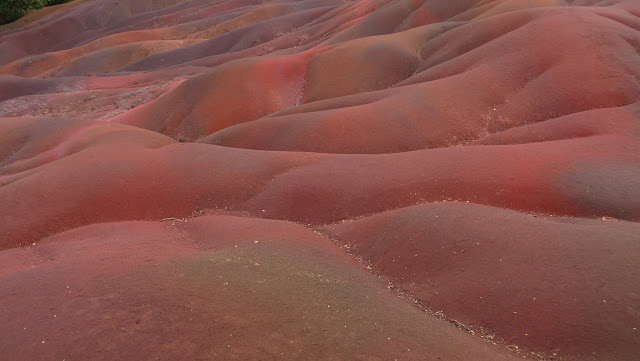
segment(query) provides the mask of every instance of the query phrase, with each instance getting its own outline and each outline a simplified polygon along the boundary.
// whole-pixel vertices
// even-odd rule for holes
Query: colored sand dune
[[[488,360],[551,360],[634,361],[640,356],[640,4],[637,0],[305,0],[299,1],[255,0],[80,0],[41,10],[0,28],[0,359],[7,360]]]

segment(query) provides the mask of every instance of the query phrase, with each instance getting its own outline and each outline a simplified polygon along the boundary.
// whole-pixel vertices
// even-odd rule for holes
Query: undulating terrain
[[[78,0],[36,12],[0,28],[0,360],[39,360],[505,360],[640,361],[640,0]]]

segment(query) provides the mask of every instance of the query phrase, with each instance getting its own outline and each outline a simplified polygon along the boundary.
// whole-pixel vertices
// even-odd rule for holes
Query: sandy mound
[[[640,4],[634,0],[422,0],[184,1],[90,0],[42,10],[0,29],[0,304],[0,352],[8,360],[71,359],[494,360],[510,359],[632,361],[640,354],[640,267],[640,106]]]

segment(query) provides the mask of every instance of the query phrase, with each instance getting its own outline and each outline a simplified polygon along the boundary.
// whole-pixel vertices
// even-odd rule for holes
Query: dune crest
[[[0,320],[0,355],[7,360],[65,359],[314,360],[504,360],[635,361],[640,353],[640,204],[640,3],[635,0],[303,0],[299,1],[251,0],[79,0],[37,12],[0,28]]]

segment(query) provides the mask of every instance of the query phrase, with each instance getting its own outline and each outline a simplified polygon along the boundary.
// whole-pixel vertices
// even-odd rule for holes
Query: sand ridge
[[[640,4],[633,0],[418,0],[186,1],[93,0],[44,9],[12,25],[0,27],[0,311],[0,353],[10,359],[156,359],[498,360],[509,359],[633,361],[640,352],[639,276],[640,236],[640,82]]]

